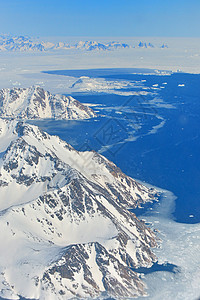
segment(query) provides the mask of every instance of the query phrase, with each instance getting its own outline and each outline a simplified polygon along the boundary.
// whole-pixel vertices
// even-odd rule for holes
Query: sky
[[[117,0],[29,0],[0,0],[0,33],[6,33],[16,35],[43,36],[113,36],[136,37],[142,36],[185,37],[200,37],[200,0]]]

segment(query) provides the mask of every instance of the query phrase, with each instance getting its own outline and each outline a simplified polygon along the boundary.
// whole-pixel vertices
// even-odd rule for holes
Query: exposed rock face
[[[27,298],[42,299],[60,299],[105,297],[110,296],[119,299],[145,295],[145,287],[139,276],[130,267],[151,266],[156,259],[150,248],[156,245],[155,234],[140,221],[128,209],[153,200],[156,195],[156,191],[145,187],[126,175],[115,165],[104,157],[95,152],[79,152],[56,136],[51,136],[43,132],[37,127],[19,122],[0,119],[0,224],[1,228],[0,237],[0,296],[11,299],[17,299],[17,294]]]
[[[82,104],[69,95],[69,97],[62,95],[54,95],[50,93],[39,87],[31,87],[29,88],[22,88],[4,89],[0,90],[0,117],[7,118],[30,119],[43,119],[47,118],[60,119],[86,119],[91,118],[97,116],[92,109]]]

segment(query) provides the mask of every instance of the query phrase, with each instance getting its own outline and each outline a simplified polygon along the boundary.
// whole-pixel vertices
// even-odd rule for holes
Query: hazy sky
[[[0,0],[0,32],[14,34],[18,35],[23,34],[37,36],[183,36],[200,37],[200,0],[103,0],[15,0]]]

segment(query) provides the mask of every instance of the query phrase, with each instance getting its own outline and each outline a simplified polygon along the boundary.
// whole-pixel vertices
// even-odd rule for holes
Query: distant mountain
[[[31,40],[27,37],[22,36],[14,37],[7,36],[1,35],[0,38],[0,51],[44,51],[45,49],[45,45],[42,44],[44,43],[36,43]]]
[[[168,46],[165,42],[164,44],[162,44],[161,48],[168,48]]]
[[[141,48],[155,48],[155,47],[152,43],[140,42],[139,41],[138,47]]]
[[[31,38],[22,36],[18,36],[0,35],[0,51],[38,51],[48,51],[77,49],[78,50],[95,51],[93,50],[99,51],[103,50],[104,51],[112,50],[121,49],[135,48],[136,47],[128,44],[114,41],[112,42],[102,43],[95,41],[80,41],[75,44],[70,44],[66,42],[60,42],[56,43],[36,40]],[[154,48],[156,47],[152,43],[140,42],[136,48]],[[160,48],[168,48],[167,44],[163,44]]]
[[[0,51],[42,51],[57,50],[61,50],[78,49],[90,51],[95,50],[109,50],[121,48],[129,48],[129,45],[124,43],[114,42],[105,43],[101,43],[94,41],[81,41],[77,43],[74,45],[69,45],[68,43],[62,42],[55,43],[42,41],[34,41],[28,37],[20,36],[14,37],[5,35],[1,35],[0,38]]]
[[[76,49],[86,50],[90,51],[95,50],[109,50],[123,48],[129,48],[130,46],[128,44],[116,42],[110,42],[106,44],[101,43],[94,41],[84,41],[86,42],[80,41],[74,47]],[[73,48],[73,46],[71,47]]]
[[[145,295],[145,286],[140,276],[130,268],[150,267],[156,259],[150,248],[156,245],[155,234],[129,210],[154,199],[156,195],[156,190],[145,187],[126,175],[115,165],[104,157],[95,152],[79,152],[57,137],[48,135],[37,127],[19,122],[0,119],[0,225],[1,229],[0,234],[0,297],[17,300],[19,296],[34,299],[59,299],[102,298],[112,297],[119,299]]]
[[[0,117],[6,118],[29,119],[43,119],[47,118],[60,119],[86,119],[91,118],[96,116],[95,112],[90,108],[80,103],[80,102],[69,96],[69,97],[62,95],[54,95],[37,86],[35,86],[28,88],[20,88],[4,89],[0,90]]]

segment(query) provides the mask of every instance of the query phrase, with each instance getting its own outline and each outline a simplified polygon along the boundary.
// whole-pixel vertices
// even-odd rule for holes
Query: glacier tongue
[[[0,296],[11,299],[18,299],[19,295],[27,298],[42,299],[69,299],[75,297],[93,298],[110,296],[118,299],[132,297],[139,295],[145,295],[145,287],[139,276],[130,269],[142,266],[151,266],[156,259],[150,248],[156,246],[156,239],[155,234],[132,214],[127,208],[134,208],[145,202],[152,201],[156,196],[156,191],[145,187],[126,175],[115,165],[104,157],[94,152],[79,152],[56,136],[51,136],[42,131],[38,127],[21,122],[4,120],[0,119],[0,144],[5,146],[0,148],[0,224],[1,228],[0,239]]]

